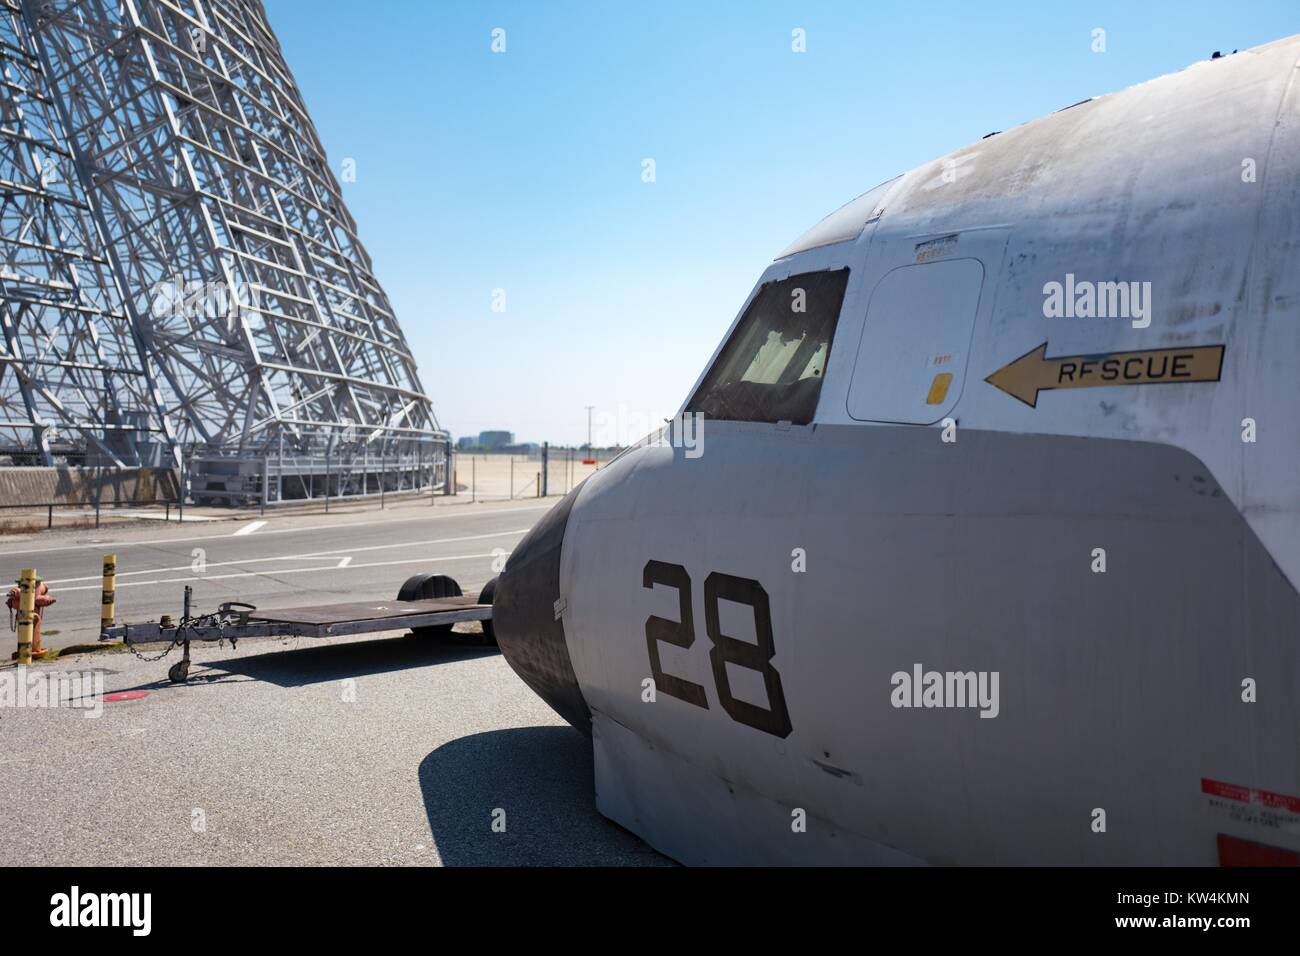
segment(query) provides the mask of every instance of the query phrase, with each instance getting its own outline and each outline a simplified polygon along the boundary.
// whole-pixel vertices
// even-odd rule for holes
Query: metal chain
[[[164,658],[182,642],[178,637],[172,641],[164,651],[157,655],[152,657],[147,656],[138,651],[133,644],[127,644],[127,649],[137,658],[145,662],[151,663],[156,662]]]

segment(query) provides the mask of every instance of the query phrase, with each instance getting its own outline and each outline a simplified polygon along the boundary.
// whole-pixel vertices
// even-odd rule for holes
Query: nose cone
[[[550,706],[576,728],[590,736],[590,712],[577,681],[566,642],[563,624],[557,615],[555,605],[560,596],[560,562],[563,540],[570,513],[580,488],[575,488],[534,527],[511,553],[505,569],[498,577],[493,604],[493,621],[498,644],[507,661],[520,678]]]

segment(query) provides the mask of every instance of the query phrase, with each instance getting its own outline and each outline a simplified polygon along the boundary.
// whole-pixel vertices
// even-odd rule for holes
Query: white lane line
[[[265,520],[255,520],[242,527],[238,530],[234,532],[232,536],[245,536],[253,533],[267,524]]]
[[[433,561],[444,562],[498,557],[496,551],[482,554],[472,554],[430,557],[352,564],[344,566],[308,567],[281,570],[277,569],[272,572],[251,571],[218,575],[195,575],[180,577],[118,583],[118,588],[179,583],[191,583],[273,575],[274,579],[283,575],[307,573],[326,573],[339,570],[347,570],[415,564],[427,565]],[[85,590],[99,590],[100,584],[60,588],[62,593]]]
[[[109,513],[114,517],[145,519],[159,521],[170,521],[175,522],[180,520],[175,514],[170,517],[155,512],[128,510],[113,508]],[[61,517],[89,517],[95,514],[94,509],[83,509],[79,510],[65,510],[60,512]],[[205,522],[222,520],[214,517],[192,515],[183,519],[187,522]],[[36,508],[40,506],[32,506]]]
[[[252,563],[292,560],[331,559],[343,554],[354,556],[358,553],[389,549],[415,547],[472,541],[525,534],[530,529],[515,529],[501,532],[445,538],[308,552],[262,557],[234,559],[220,562],[207,562],[205,566],[211,568],[242,566]],[[117,572],[118,581],[127,577],[176,571],[193,570],[193,565],[188,563],[183,565]],[[45,583],[51,587],[85,581],[101,581],[101,574],[63,579],[47,579]]]
[[[44,554],[67,551],[85,550],[118,549],[129,547],[148,547],[197,541],[229,539],[233,534],[226,532],[220,534],[174,537],[141,541],[105,541],[55,547],[36,546],[21,550],[8,551],[3,548],[3,539],[0,537],[0,556],[7,557],[24,554]],[[472,518],[486,516],[551,510],[552,505],[512,508],[501,508],[484,511],[468,511],[463,513],[403,516],[402,522],[439,520],[459,518]],[[260,533],[259,537],[277,534],[305,533],[356,527],[362,528],[374,526],[364,522],[350,522],[269,529]],[[296,517],[291,514],[284,517]]]

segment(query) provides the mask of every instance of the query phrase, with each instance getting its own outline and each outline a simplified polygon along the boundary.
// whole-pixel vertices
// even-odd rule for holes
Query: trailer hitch
[[[174,664],[168,671],[168,677],[174,683],[184,683],[188,678],[188,673],[191,662],[190,651],[190,639],[186,632],[187,628],[206,620],[214,623],[218,629],[223,629],[227,626],[242,626],[248,624],[250,614],[256,610],[256,606],[250,603],[238,601],[228,601],[220,604],[216,612],[210,615],[191,616],[192,588],[187,585],[184,590],[184,608],[181,621],[174,639],[182,644],[183,654],[182,659]],[[237,647],[237,638],[231,635],[230,639],[232,648]]]
[[[237,601],[229,601],[219,604],[218,613],[225,623],[243,625],[247,624],[251,613],[256,610],[256,606],[250,603]]]

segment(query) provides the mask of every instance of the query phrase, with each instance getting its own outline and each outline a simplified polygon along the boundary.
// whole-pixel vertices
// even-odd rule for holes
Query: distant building
[[[479,433],[478,440],[479,447],[489,450],[496,450],[505,446],[514,445],[514,433],[507,431],[484,431]]]
[[[459,451],[466,451],[477,446],[478,439],[473,436],[462,436],[457,441],[456,446]]]

